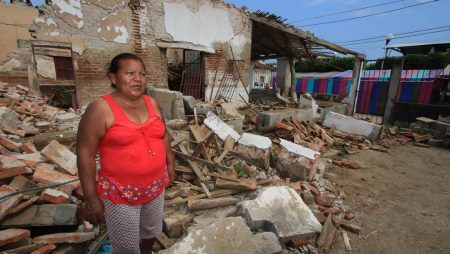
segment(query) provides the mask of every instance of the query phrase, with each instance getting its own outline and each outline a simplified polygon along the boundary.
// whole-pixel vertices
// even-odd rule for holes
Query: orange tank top
[[[169,179],[166,168],[166,150],[164,141],[165,129],[164,123],[156,113],[152,104],[149,96],[144,96],[148,112],[148,120],[142,124],[131,121],[110,94],[103,96],[110,108],[114,116],[114,121],[99,144],[100,163],[101,167],[98,174],[98,178],[97,191],[100,198],[107,199],[116,204],[121,204],[136,205],[146,203],[158,197],[170,180]]]

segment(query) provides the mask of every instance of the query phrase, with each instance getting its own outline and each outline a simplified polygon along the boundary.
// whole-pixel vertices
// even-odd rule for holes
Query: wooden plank
[[[182,151],[182,152],[175,150],[173,150],[174,154],[179,156],[183,157],[189,161],[190,160],[192,160],[210,166],[227,171],[229,170],[233,170],[233,169],[216,163],[212,162],[196,157],[190,155],[185,152]]]

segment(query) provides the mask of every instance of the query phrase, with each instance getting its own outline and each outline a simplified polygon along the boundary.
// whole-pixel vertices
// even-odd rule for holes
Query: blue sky
[[[313,26],[302,27],[321,38],[339,44],[345,41],[354,40],[377,36],[385,36],[389,34],[394,34],[394,38],[389,44],[443,41],[450,41],[450,0],[442,0],[394,12],[350,21]],[[391,2],[397,2],[391,4],[323,18],[304,21],[292,24],[301,27],[305,25],[357,17],[404,7],[429,1],[431,0],[405,0],[401,1],[395,0],[276,0],[225,0],[225,2],[232,3],[239,7],[246,6],[252,11],[261,10],[275,14],[287,19],[287,23],[294,21],[322,15]],[[382,37],[379,41],[372,43],[344,46],[364,54],[370,59],[382,57],[384,53],[383,49],[385,42]],[[433,32],[441,30],[442,32],[426,34],[407,38],[397,38],[395,34],[438,27],[447,26],[447,28],[418,32],[420,33]],[[40,5],[44,0],[33,0],[34,5]]]

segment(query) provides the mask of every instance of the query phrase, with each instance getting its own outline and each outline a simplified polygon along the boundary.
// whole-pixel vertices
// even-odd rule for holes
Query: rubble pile
[[[197,107],[186,118],[167,121],[168,130],[172,138],[172,148],[176,156],[176,179],[165,192],[164,232],[157,239],[161,253],[179,253],[179,250],[204,251],[211,253],[243,253],[316,253],[329,250],[336,240],[338,234],[342,234],[346,247],[351,249],[348,232],[358,234],[362,229],[355,212],[345,204],[345,194],[341,187],[324,178],[328,167],[341,167],[358,169],[364,166],[348,160],[343,156],[368,149],[386,152],[389,147],[399,142],[409,142],[409,137],[400,131],[395,134],[364,122],[354,122],[358,127],[369,131],[353,136],[341,116],[335,114],[333,119],[323,120],[308,108],[300,108],[294,104],[283,102],[264,106],[256,104],[196,103],[186,99],[185,107]],[[41,135],[47,131],[64,130],[75,133],[80,114],[49,106],[44,98],[34,95],[26,88],[18,86],[0,89],[0,116],[2,120],[0,139],[0,228],[0,250],[12,253],[48,253],[53,250],[70,249],[80,254],[86,247],[91,251],[99,249],[107,237],[103,228],[95,227],[82,220],[82,209],[78,209],[83,197],[77,175],[76,157],[69,147],[56,140],[54,136],[47,137],[41,149],[37,149],[30,137]],[[372,138],[374,131],[381,131],[381,139]],[[335,123],[326,128],[326,121]]]
[[[34,94],[26,87],[16,86],[14,87],[0,87],[0,214],[0,227],[4,230],[0,230],[0,252],[5,253],[49,253],[53,250],[61,250],[75,248],[68,243],[84,243],[95,238],[92,225],[85,222],[76,230],[79,223],[77,217],[77,209],[81,201],[82,193],[77,175],[76,156],[66,147],[55,140],[47,140],[44,148],[39,151],[33,143],[33,137],[46,132],[59,131],[75,131],[78,124],[79,114],[47,105],[45,98]],[[61,227],[73,228],[65,232],[61,231]],[[79,250],[84,250],[80,244]],[[49,234],[44,232],[54,232]]]

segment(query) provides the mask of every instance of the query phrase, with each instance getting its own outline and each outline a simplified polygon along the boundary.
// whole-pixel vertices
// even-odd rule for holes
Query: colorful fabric
[[[102,96],[108,104],[114,116],[114,121],[99,144],[100,166],[97,188],[98,195],[103,199],[107,199],[116,204],[139,205],[150,201],[159,196],[170,180],[169,179],[166,168],[166,150],[164,141],[165,129],[164,123],[156,113],[151,102],[150,97],[144,96],[148,112],[148,120],[142,124],[131,121],[120,107],[114,100],[111,95]]]

